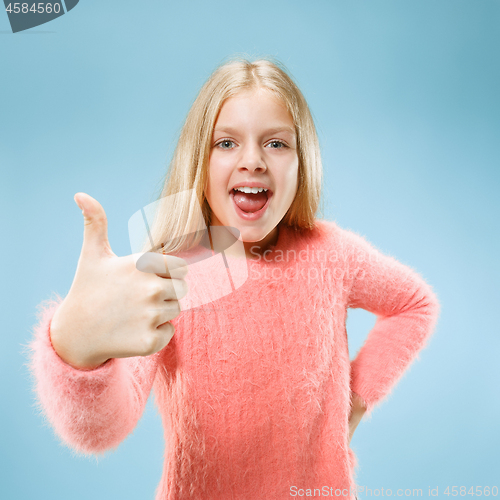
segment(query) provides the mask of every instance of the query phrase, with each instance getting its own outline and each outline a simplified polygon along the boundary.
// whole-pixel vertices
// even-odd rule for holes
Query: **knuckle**
[[[169,322],[163,325],[162,324],[163,338],[163,346],[165,346],[169,343],[173,336],[175,332],[175,328],[173,324]]]
[[[156,324],[159,324],[166,321],[170,321],[176,317],[180,314],[180,306],[177,300],[170,300],[165,302],[165,306],[161,320]]]
[[[186,296],[188,292],[188,286],[186,281],[182,279],[178,279],[173,282],[173,284],[175,292],[177,298],[180,299]]]
[[[159,351],[168,345],[173,336],[175,332],[175,326],[170,322],[165,322],[157,327],[155,331],[157,335],[157,341],[154,349],[147,353],[152,354]]]
[[[169,321],[168,326],[168,340],[167,344],[170,341],[173,336],[175,332],[175,326],[171,323]]]
[[[165,262],[171,276],[175,276],[177,278],[183,278],[187,275],[188,271],[188,267],[187,262],[183,259],[176,256],[169,255],[165,255]]]
[[[146,273],[150,273],[152,272],[154,267],[152,257],[150,253],[146,252],[139,257],[136,262],[136,268],[140,271]]]
[[[156,283],[151,285],[149,292],[149,296],[156,299],[163,296],[165,292],[164,293],[164,288],[158,283]]]
[[[149,332],[142,337],[142,342],[141,351],[143,356],[154,354],[158,350],[157,348],[159,339],[157,332]]]
[[[183,279],[188,273],[188,269],[187,264],[185,265],[175,269],[174,271],[175,275],[181,279]]]
[[[172,279],[168,279],[165,288],[165,300],[173,300],[177,298],[176,295],[176,291],[174,283]]]
[[[163,310],[162,309],[159,309],[151,311],[150,321],[150,325],[153,327],[157,326],[161,323]]]
[[[168,302],[169,306],[170,316],[172,316],[171,320],[178,316],[181,312],[181,309],[180,304],[178,300],[173,300]]]
[[[175,327],[169,322],[170,323],[165,323],[157,330],[160,332],[161,338],[161,345],[160,345],[158,350],[160,350],[164,348],[171,341],[173,336],[174,336],[175,331]]]

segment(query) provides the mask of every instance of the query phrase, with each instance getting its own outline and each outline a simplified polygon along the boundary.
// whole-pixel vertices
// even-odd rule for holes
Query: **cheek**
[[[207,184],[207,197],[213,197],[215,193],[217,193],[218,184],[219,184],[217,176],[217,172],[218,170],[212,161],[209,164]]]
[[[227,193],[227,186],[228,180],[224,177],[224,172],[220,165],[214,162],[210,162],[209,166],[207,186],[206,193],[206,197],[211,210],[217,217],[221,216],[227,201],[225,197]]]
[[[228,169],[224,162],[219,159],[215,157],[211,160],[209,164],[208,177],[208,183],[211,188],[211,192],[219,192],[226,189],[228,180]]]
[[[287,191],[292,199],[295,197],[298,187],[298,164],[294,164],[287,169],[287,174],[284,180],[285,185]]]

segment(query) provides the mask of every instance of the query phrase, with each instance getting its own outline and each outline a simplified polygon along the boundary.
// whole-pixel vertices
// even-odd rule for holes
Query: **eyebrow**
[[[282,126],[280,127],[276,127],[265,130],[266,135],[267,134],[273,134],[281,132],[287,132],[293,134],[291,135],[295,135],[295,131],[293,128],[286,126]],[[227,133],[231,135],[237,135],[238,131],[237,130],[232,128],[232,127],[221,126],[219,127],[214,128],[214,133],[216,132],[220,132]]]

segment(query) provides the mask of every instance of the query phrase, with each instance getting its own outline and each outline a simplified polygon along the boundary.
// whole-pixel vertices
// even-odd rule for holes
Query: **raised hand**
[[[120,257],[116,256],[111,249],[107,234],[107,219],[104,209],[96,200],[84,193],[77,193],[74,198],[84,217],[84,236],[82,248],[75,276],[70,291],[56,312],[52,320],[50,330],[52,345],[62,359],[76,368],[85,369],[95,368],[111,358],[118,358],[151,355],[165,347],[174,335],[174,326],[169,322],[180,314],[179,302],[187,293],[187,285],[184,279],[187,273],[187,263],[182,259],[174,256],[151,254],[139,261],[148,263],[144,269],[137,269],[136,264],[142,253]]]

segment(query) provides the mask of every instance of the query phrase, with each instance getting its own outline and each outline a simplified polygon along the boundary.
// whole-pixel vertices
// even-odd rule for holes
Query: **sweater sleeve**
[[[144,410],[156,374],[159,352],[152,356],[112,359],[93,370],[79,370],[69,365],[60,358],[52,346],[49,335],[51,319],[63,299],[53,300],[40,305],[39,323],[35,326],[33,338],[28,345],[29,365],[33,380],[38,409],[44,414],[62,441],[76,451],[83,454],[99,454],[116,447],[132,432]]]
[[[351,390],[359,395],[366,403],[368,415],[376,404],[389,393],[423,347],[433,332],[438,316],[440,307],[436,296],[429,285],[413,270],[391,257],[382,254],[363,238],[351,232],[346,232],[347,282],[347,308],[362,308],[376,315],[377,319],[365,342],[351,363]]]

